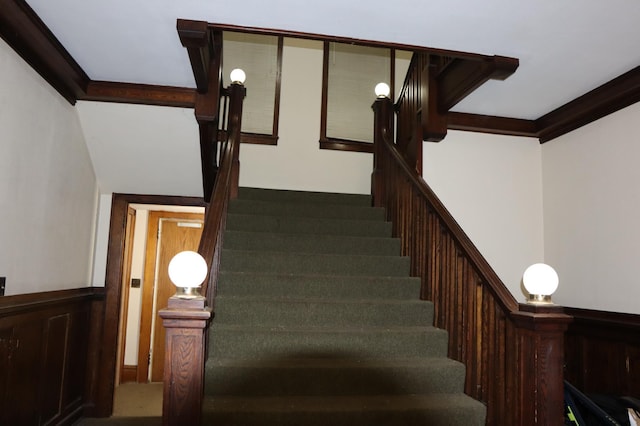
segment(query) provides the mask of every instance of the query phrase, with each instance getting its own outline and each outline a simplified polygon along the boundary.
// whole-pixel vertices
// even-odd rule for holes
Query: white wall
[[[3,41],[0,41],[0,150],[0,207],[3,216],[0,222],[0,276],[7,276],[6,294],[10,295],[90,286],[91,265],[97,195],[96,180],[76,111]]]
[[[555,267],[560,277],[560,286],[555,297],[557,302],[567,306],[640,314],[639,296],[640,290],[637,267],[640,256],[640,168],[638,164],[640,157],[640,129],[637,124],[640,116],[640,103],[629,107],[543,145],[542,150],[544,184],[545,260]]]
[[[241,164],[240,185],[245,186],[298,190],[329,191],[349,193],[370,193],[370,177],[372,169],[372,154],[323,150],[319,150],[323,46],[322,42],[284,38],[279,137],[278,146],[242,145],[240,157]],[[246,81],[247,90],[251,90],[250,81]],[[372,87],[372,104],[375,98]]]
[[[519,137],[493,135],[456,131],[449,131],[447,137],[440,143],[423,143],[423,175],[425,179],[518,301],[524,302],[525,296],[521,288],[521,280],[524,270],[531,264],[544,261],[542,206],[542,186],[540,145],[536,139]]]

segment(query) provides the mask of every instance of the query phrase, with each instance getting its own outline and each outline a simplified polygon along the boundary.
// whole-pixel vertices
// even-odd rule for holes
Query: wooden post
[[[230,199],[236,199],[238,195],[239,181],[239,170],[240,166],[239,157],[239,151],[241,136],[241,131],[243,104],[244,97],[246,96],[246,90],[242,83],[232,83],[229,87],[229,109],[228,134],[229,139],[234,138],[236,142],[234,146],[232,170],[232,180],[230,190]]]
[[[386,143],[385,138],[391,143],[393,142],[393,105],[391,100],[387,97],[378,97],[372,106],[374,113],[374,146],[373,150],[374,156],[374,164],[371,179],[371,192],[373,199],[373,205],[376,207],[384,207],[385,190],[382,157],[384,152],[382,143]]]
[[[573,317],[565,314],[561,306],[548,305],[520,304],[519,311],[511,314],[517,329],[517,364],[513,367],[517,369],[519,379],[518,394],[514,402],[518,405],[519,425],[530,425],[559,426],[564,425],[564,376],[563,372],[564,358],[564,334]]]
[[[211,309],[206,306],[206,301],[204,297],[199,297],[192,299],[181,299],[173,295],[169,300],[167,308],[159,312],[166,330],[165,361],[163,381],[164,384],[162,426],[195,425],[200,425],[202,412],[202,404],[204,380],[204,367],[206,350],[205,343],[205,332],[211,316]]]

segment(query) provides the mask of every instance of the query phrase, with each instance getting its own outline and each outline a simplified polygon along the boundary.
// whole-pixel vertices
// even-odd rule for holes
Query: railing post
[[[236,138],[237,143],[234,146],[232,170],[232,178],[230,190],[230,198],[234,199],[238,197],[240,161],[239,160],[239,151],[241,135],[242,114],[244,97],[246,96],[246,89],[242,83],[232,83],[229,87],[229,121],[228,130],[229,138]]]
[[[385,136],[389,141],[393,141],[393,105],[391,99],[386,97],[378,97],[372,106],[374,113],[374,146],[373,150],[374,156],[374,164],[371,179],[371,193],[373,200],[374,207],[384,207],[385,192],[383,164],[382,158],[384,150],[382,144],[385,143]]]
[[[515,366],[519,379],[518,394],[515,400],[520,426],[530,425],[559,426],[564,425],[564,376],[563,372],[564,360],[564,335],[572,318],[564,313],[562,306],[548,305],[520,304],[519,311],[512,313],[512,317],[516,326],[517,365]]]
[[[202,296],[191,299],[182,299],[174,295],[169,299],[167,308],[158,312],[162,319],[166,334],[164,376],[163,405],[162,426],[194,425],[199,426],[201,421],[204,378],[204,367],[206,350],[205,345],[205,332],[211,316],[211,309],[206,306],[206,299]]]

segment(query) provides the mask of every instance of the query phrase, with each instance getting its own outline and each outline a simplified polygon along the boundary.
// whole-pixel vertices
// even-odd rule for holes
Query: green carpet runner
[[[272,425],[284,426],[369,425],[485,425],[485,406],[463,394],[464,365],[447,358],[447,333],[433,327],[432,303],[418,300],[420,280],[409,277],[409,258],[401,257],[399,240],[391,238],[391,224],[384,221],[384,210],[370,207],[369,196],[265,190],[241,188],[239,198],[231,203],[227,222],[214,320],[211,325],[205,381],[204,424],[231,426]]]

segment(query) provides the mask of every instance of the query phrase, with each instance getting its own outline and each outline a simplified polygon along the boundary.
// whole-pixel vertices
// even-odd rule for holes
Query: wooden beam
[[[444,139],[447,133],[447,120],[446,113],[448,110],[442,110],[439,106],[442,98],[446,93],[446,89],[439,83],[438,79],[436,63],[437,57],[429,55],[421,66],[422,68],[420,75],[422,80],[420,84],[421,95],[421,109],[418,113],[421,119],[422,137],[415,136],[412,140],[413,144],[418,144],[413,148],[408,147],[407,152],[417,156],[416,158],[411,158],[411,166],[416,162],[421,161],[421,153],[422,141],[438,142]]]
[[[84,100],[152,105],[177,107],[188,108],[194,108],[197,91],[195,89],[189,88],[150,85],[142,84],[121,83],[101,81],[91,81],[88,85],[86,95],[80,99]]]
[[[640,65],[614,79],[537,119],[536,124],[540,134],[540,142],[544,143],[590,123],[640,101]]]
[[[24,0],[0,0],[0,36],[37,72],[72,105],[85,94],[86,88],[90,79],[43,22]]]
[[[212,56],[209,32],[208,23],[204,21],[198,21],[179,19],[177,21],[177,29],[180,40],[183,46],[187,49],[198,92],[207,94],[209,86],[209,73],[210,63]]]
[[[519,63],[518,59],[499,56],[493,56],[493,57],[481,60],[467,59],[453,59],[443,70],[437,77],[439,90],[438,108],[441,112],[445,113],[485,82],[491,79],[504,80],[514,72],[518,67]]]
[[[474,114],[455,112],[448,112],[448,129],[478,132],[485,133],[516,136],[538,137],[538,133],[535,121],[522,119]]]

